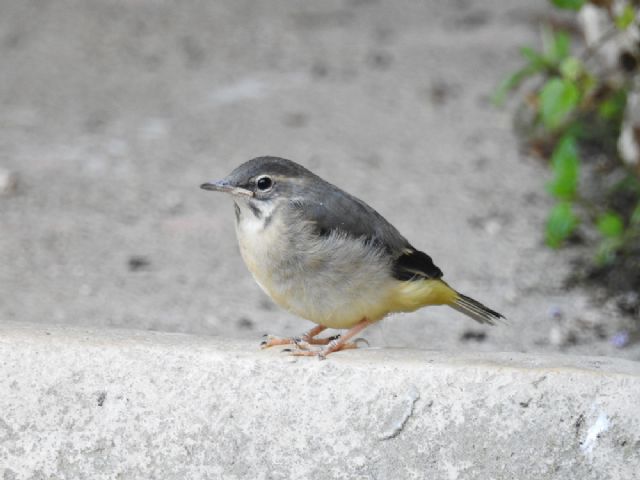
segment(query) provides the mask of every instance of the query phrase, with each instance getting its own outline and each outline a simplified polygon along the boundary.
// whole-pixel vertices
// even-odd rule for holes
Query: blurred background
[[[573,256],[546,248],[543,225],[552,201],[545,192],[548,167],[522,153],[512,128],[513,111],[494,107],[490,97],[505,76],[520,64],[519,46],[538,42],[541,20],[550,14],[548,3],[527,1],[430,1],[332,0],[317,2],[228,0],[224,1],[0,0],[0,321],[129,328],[249,338],[259,343],[261,334],[294,335],[312,326],[277,307],[259,289],[242,263],[236,243],[230,199],[198,189],[201,183],[223,177],[242,162],[261,154],[291,158],[366,201],[393,223],[415,246],[429,253],[455,287],[507,315],[511,324],[487,329],[444,307],[391,317],[365,332],[372,345],[441,349],[543,351],[615,355],[640,359],[638,345],[621,348],[614,340],[629,322],[610,302],[597,300],[590,289],[565,287]]]

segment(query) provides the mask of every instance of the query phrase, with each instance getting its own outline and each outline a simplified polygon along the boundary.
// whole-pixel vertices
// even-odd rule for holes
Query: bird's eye
[[[271,178],[267,176],[263,176],[258,179],[256,184],[258,189],[262,191],[266,191],[270,189],[272,187],[273,183],[272,179]]]

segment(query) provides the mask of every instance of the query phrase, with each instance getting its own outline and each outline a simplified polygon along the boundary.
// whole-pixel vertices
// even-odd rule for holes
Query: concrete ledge
[[[640,472],[640,364],[608,358],[570,357],[541,357],[516,354],[452,354],[418,351],[370,349],[337,353],[324,362],[307,358],[293,359],[273,351],[257,351],[256,344],[180,335],[35,326],[0,325],[0,472],[4,478],[179,479],[219,478],[276,479],[389,479],[412,478],[447,479],[632,479]]]

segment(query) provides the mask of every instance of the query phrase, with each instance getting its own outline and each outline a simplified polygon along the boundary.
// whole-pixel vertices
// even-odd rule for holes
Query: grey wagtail
[[[239,166],[224,179],[202,184],[201,188],[230,194],[234,202],[237,236],[242,257],[260,287],[280,306],[318,325],[300,337],[292,338],[269,337],[262,344],[264,348],[276,345],[296,344],[293,355],[316,355],[322,358],[333,352],[357,346],[350,340],[368,326],[394,312],[410,312],[429,305],[447,305],[483,324],[494,325],[503,315],[456,291],[442,280],[443,273],[433,262],[430,256],[414,248],[386,219],[364,202],[319,177],[295,162],[277,157],[264,156],[253,159]],[[326,328],[350,329],[340,337],[316,338]],[[326,345],[321,349],[312,349],[309,345]]]

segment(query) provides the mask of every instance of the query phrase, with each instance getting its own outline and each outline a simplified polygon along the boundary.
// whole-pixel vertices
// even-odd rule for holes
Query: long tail
[[[456,291],[457,297],[449,306],[482,324],[495,325],[497,321],[506,319],[503,315],[491,309],[474,299]]]
[[[456,291],[441,279],[424,279],[416,281],[399,281],[392,295],[393,301],[392,305],[385,305],[384,313],[391,311],[401,312],[399,311],[409,312],[430,305],[447,305],[477,321],[482,324],[495,325],[500,319],[506,319],[503,315],[489,308],[477,301]]]

